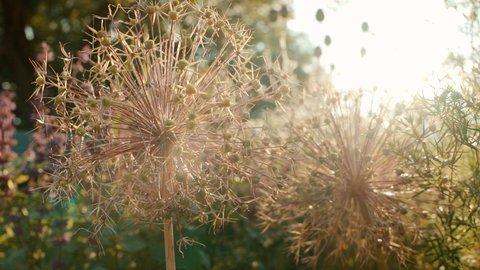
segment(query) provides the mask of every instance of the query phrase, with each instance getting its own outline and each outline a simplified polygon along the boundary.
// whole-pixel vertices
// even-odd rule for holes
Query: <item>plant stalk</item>
[[[161,162],[159,165],[159,172],[157,182],[159,188],[160,198],[164,200],[168,200],[172,196],[174,183],[173,184],[175,173],[175,164],[174,160],[170,156],[172,151],[173,145],[168,139],[166,140],[162,140],[161,155],[162,157]],[[164,219],[163,227],[164,231],[164,236],[165,258],[166,270],[176,270],[175,255],[175,246],[173,224],[173,217],[165,218]]]
[[[171,218],[165,220],[164,225],[164,240],[165,250],[166,266],[166,270],[174,270],[176,269],[175,262],[175,258],[174,239],[173,222]]]

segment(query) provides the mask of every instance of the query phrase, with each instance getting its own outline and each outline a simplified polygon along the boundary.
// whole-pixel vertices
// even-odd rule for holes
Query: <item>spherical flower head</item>
[[[333,258],[343,264],[352,259],[357,265],[377,260],[379,256],[396,255],[399,261],[405,261],[405,252],[409,249],[404,246],[402,235],[407,227],[401,217],[402,204],[396,191],[400,183],[395,172],[398,162],[395,156],[385,151],[395,129],[394,119],[382,120],[390,114],[384,107],[368,112],[360,94],[343,94],[332,92],[323,93],[319,96],[310,96],[303,106],[292,106],[295,110],[295,116],[292,112],[280,118],[292,121],[272,130],[273,135],[280,137],[285,147],[282,154],[285,158],[275,158],[270,165],[274,186],[267,190],[260,201],[259,216],[266,228],[276,223],[285,223],[290,233],[291,249],[297,260],[315,266],[326,258]]]
[[[111,23],[102,18],[100,31],[90,28],[92,34],[90,67],[82,76],[85,80],[72,76],[46,76],[44,85],[62,89],[52,101],[62,130],[69,134],[68,151],[58,159],[60,163],[55,174],[59,180],[52,183],[52,197],[60,200],[76,194],[76,187],[91,189],[100,214],[116,209],[144,221],[157,221],[166,218],[189,218],[197,221],[200,214],[203,221],[221,225],[228,216],[225,204],[240,201],[231,190],[233,175],[238,179],[248,179],[249,171],[240,167],[244,158],[240,153],[243,147],[245,114],[260,100],[271,97],[273,92],[252,94],[256,73],[254,65],[247,71],[242,70],[250,60],[246,47],[251,35],[242,25],[231,23],[212,8],[201,7],[184,0],[174,5],[170,2],[154,5],[140,1],[132,8],[122,7],[111,11]],[[72,60],[66,57],[63,74],[71,74]],[[252,78],[248,81],[238,80],[244,72],[249,72]],[[227,143],[233,151],[222,151]],[[212,29],[212,22],[223,25]],[[227,140],[222,136],[227,133],[233,135]],[[109,203],[103,206],[100,201]],[[115,20],[120,15],[122,20]]]

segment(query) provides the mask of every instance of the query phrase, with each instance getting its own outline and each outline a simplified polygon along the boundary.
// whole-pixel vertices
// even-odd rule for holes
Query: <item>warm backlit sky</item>
[[[438,79],[442,77],[442,64],[450,51],[468,53],[469,43],[467,38],[460,32],[459,27],[465,23],[463,15],[453,9],[446,9],[443,0],[351,0],[339,5],[330,0],[294,0],[294,19],[289,22],[289,26],[292,30],[307,33],[312,43],[322,47],[321,63],[328,71],[331,64],[335,66],[332,75],[336,87],[340,89],[365,88],[371,88],[375,86],[380,90],[387,90],[389,94],[396,98],[401,99],[421,90],[426,91],[431,91],[432,87],[437,85]],[[318,8],[323,8],[325,15],[324,21],[320,23],[315,20],[315,15]],[[369,33],[362,32],[361,25],[365,20],[369,25]],[[324,43],[325,35],[330,35],[332,39],[331,45],[327,47]],[[362,58],[360,52],[362,47],[366,49],[366,55]]]

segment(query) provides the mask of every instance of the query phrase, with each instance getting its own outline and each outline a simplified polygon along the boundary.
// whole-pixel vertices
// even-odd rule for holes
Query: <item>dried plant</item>
[[[331,265],[336,261],[344,266],[367,267],[373,262],[385,266],[389,255],[395,255],[400,263],[404,262],[409,249],[404,243],[404,234],[411,226],[403,222],[402,217],[406,212],[400,198],[402,194],[400,187],[403,183],[395,171],[398,164],[397,158],[388,151],[388,142],[394,134],[396,123],[393,115],[386,107],[366,104],[361,94],[351,93],[344,94],[326,90],[322,91],[305,92],[302,97],[285,106],[285,112],[277,112],[266,118],[266,126],[282,150],[277,155],[270,165],[272,178],[276,179],[260,200],[258,215],[266,229],[275,224],[285,224],[290,235],[290,250],[294,255],[297,262],[301,261],[313,267],[319,265]]]
[[[111,6],[108,17],[96,17],[102,27],[99,31],[89,28],[92,32],[90,67],[83,72],[75,66],[78,61],[64,50],[64,68],[62,72],[51,74],[46,70],[46,64],[36,63],[38,92],[48,88],[57,88],[58,95],[47,100],[57,113],[56,126],[67,134],[67,151],[58,157],[53,181],[49,187],[49,196],[56,201],[63,201],[82,193],[91,196],[93,212],[98,218],[98,226],[94,228],[94,232],[112,224],[111,213],[119,213],[136,222],[164,223],[168,270],[174,268],[174,263],[169,265],[173,255],[173,223],[197,221],[212,224],[215,229],[229,219],[231,211],[243,200],[232,191],[232,187],[248,180],[251,173],[244,165],[251,162],[249,156],[256,151],[247,137],[252,127],[243,125],[249,118],[249,111],[258,101],[280,97],[270,89],[261,85],[256,67],[251,64],[247,46],[251,34],[242,25],[231,23],[213,8],[198,6],[187,1],[159,3],[140,1],[132,7]]]
[[[35,109],[30,116],[35,128],[32,133],[31,141],[27,149],[23,155],[27,161],[32,161],[24,165],[23,171],[30,177],[27,186],[27,191],[31,191],[39,187],[44,187],[49,183],[48,175],[52,171],[51,164],[56,155],[60,154],[64,151],[65,145],[65,135],[57,132],[56,118],[52,117],[50,108],[43,103],[43,97],[48,93],[37,92],[30,98],[30,102]],[[50,47],[46,42],[42,42],[40,46],[41,50],[37,56],[37,61],[48,63],[54,60],[55,57]]]

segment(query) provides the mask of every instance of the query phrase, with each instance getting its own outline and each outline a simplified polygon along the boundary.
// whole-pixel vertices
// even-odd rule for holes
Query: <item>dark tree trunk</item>
[[[31,83],[34,79],[33,69],[28,60],[35,56],[35,51],[32,44],[25,38],[25,28],[34,12],[39,1],[37,0],[0,0],[0,5],[3,9],[3,34],[0,43],[0,71],[2,80],[13,82],[17,87],[16,93],[17,99],[17,106],[16,115],[22,119],[21,128],[28,128],[31,124],[29,120],[31,111],[31,106],[26,102],[34,87]]]

